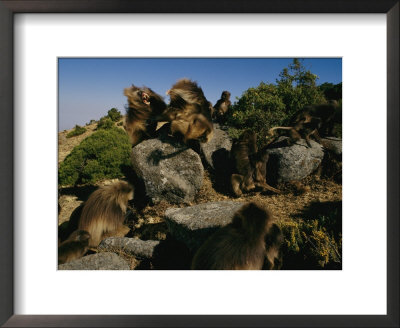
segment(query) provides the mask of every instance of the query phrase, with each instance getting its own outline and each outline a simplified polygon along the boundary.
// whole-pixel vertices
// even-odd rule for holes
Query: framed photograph
[[[399,327],[398,248],[398,226],[399,80],[399,1],[348,1],[312,1],[300,4],[296,1],[192,3],[152,1],[144,3],[133,1],[94,1],[87,3],[63,1],[6,1],[0,1],[1,51],[1,139],[3,154],[0,158],[1,187],[0,256],[0,323],[5,326],[189,326],[234,326],[297,327],[354,326]],[[271,256],[276,240],[269,225],[263,240],[268,254],[250,268],[281,267],[288,270],[224,270],[198,271],[209,262],[211,256],[189,242],[171,248],[184,259],[187,250],[189,262],[174,261],[164,250],[161,262],[154,257],[147,261],[121,256],[132,270],[70,270],[69,263],[57,266],[56,230],[60,239],[66,239],[71,224],[60,237],[60,222],[55,223],[58,190],[62,209],[71,220],[72,207],[77,204],[70,196],[78,196],[89,203],[94,184],[79,190],[68,186],[91,180],[90,171],[75,177],[59,162],[71,151],[73,142],[86,135],[105,134],[104,143],[122,137],[129,153],[131,143],[147,159],[148,167],[170,158],[153,152],[147,158],[128,118],[123,123],[119,112],[126,105],[128,116],[139,94],[141,104],[150,105],[166,92],[170,99],[169,108],[173,108],[176,97],[200,108],[195,119],[174,121],[166,110],[160,116],[169,124],[153,127],[159,138],[181,138],[198,158],[199,166],[209,167],[205,185],[219,186],[216,161],[207,162],[205,147],[217,127],[232,138],[252,140],[241,127],[246,126],[258,134],[258,149],[277,142],[281,130],[290,148],[304,141],[304,152],[323,146],[324,153],[332,151],[323,136],[343,135],[343,220],[339,212],[340,230],[333,224],[332,211],[317,212],[319,223],[326,222],[327,226],[313,226],[315,212],[294,229],[290,220],[277,224],[286,237],[292,232],[302,234],[314,255],[301,252],[302,261],[286,255],[282,262],[278,252]],[[253,155],[257,164],[251,170],[251,180],[268,195],[268,206],[277,216],[289,215],[298,202],[326,202],[342,209],[342,166],[328,166],[331,180],[339,180],[328,187],[316,181],[311,192],[301,185],[268,180],[258,164],[269,167],[260,150]],[[167,244],[162,231],[144,226],[130,230],[128,236]],[[185,200],[189,206],[215,201],[234,201],[226,190],[210,196],[204,185],[196,199]],[[160,206],[137,215],[135,197],[126,211],[157,227]],[[229,179],[234,194],[248,193],[245,179],[238,170]],[[332,107],[332,117],[317,119],[318,102]],[[290,103],[293,86],[303,85],[307,91]],[[307,92],[311,92],[316,104],[298,114],[294,110],[309,103]],[[109,188],[126,188],[123,182],[105,182],[103,196]],[[159,196],[153,193],[142,175],[147,196],[155,203]],[[275,110],[268,116],[257,108],[263,101]],[[198,95],[194,104],[182,93],[185,88]],[[269,196],[280,191],[276,188],[288,188],[289,196]],[[106,167],[111,170],[119,155],[114,152]],[[245,201],[257,200],[257,193],[242,196]],[[286,108],[288,117],[277,117],[281,108]],[[104,95],[118,93],[113,103]],[[260,214],[257,208],[250,210],[252,218]],[[207,115],[214,129],[207,130]],[[203,163],[196,153],[199,144]],[[135,159],[135,172],[142,165]],[[322,78],[316,88],[317,75]]]

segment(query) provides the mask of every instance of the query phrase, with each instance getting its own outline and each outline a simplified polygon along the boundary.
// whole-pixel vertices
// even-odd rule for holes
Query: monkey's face
[[[79,238],[79,240],[83,242],[84,241],[88,241],[90,238],[90,234],[86,231],[80,231]]]
[[[211,114],[212,112],[213,114],[214,110],[213,106],[211,102],[208,102],[208,109]]]
[[[124,94],[128,99],[129,106],[134,108],[137,107],[150,106],[151,91],[146,88],[139,88],[133,85],[129,88],[125,88],[124,90]]]
[[[90,233],[85,230],[76,230],[69,236],[68,240],[75,241],[79,241],[83,242],[88,241],[90,237]]]
[[[119,182],[119,186],[120,192],[121,192],[126,195],[126,201],[129,201],[133,199],[134,195],[134,190],[133,186],[129,183],[125,181],[121,181]]]
[[[223,91],[221,97],[221,99],[225,100],[229,100],[231,95],[230,92],[226,91]]]

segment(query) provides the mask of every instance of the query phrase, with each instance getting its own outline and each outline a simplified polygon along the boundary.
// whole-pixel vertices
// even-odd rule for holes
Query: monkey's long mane
[[[231,225],[229,225],[221,229],[211,236],[199,250],[200,254],[196,257],[196,267],[203,268],[214,270],[225,269],[235,270],[233,269],[261,268],[265,252],[265,245],[264,238],[248,239],[248,236],[243,235],[238,229],[234,229]]]
[[[112,229],[116,229],[124,220],[124,216],[126,209],[126,204],[128,199],[129,189],[127,189],[126,185],[120,182],[108,186],[102,187],[95,191],[88,199],[83,208],[80,221],[80,229],[87,230],[86,228],[95,221],[96,223],[107,222],[107,226]]]
[[[254,203],[248,203],[238,210],[235,214],[231,223],[214,233],[200,248],[196,254],[193,261],[192,268],[209,269],[261,269],[263,264],[266,251],[265,239],[267,234],[272,227],[273,217],[268,210]]]

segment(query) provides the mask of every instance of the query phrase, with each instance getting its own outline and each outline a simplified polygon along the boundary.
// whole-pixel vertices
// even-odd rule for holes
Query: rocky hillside
[[[284,192],[280,194],[252,192],[237,198],[232,195],[229,189],[229,184],[223,173],[227,164],[230,145],[222,128],[217,130],[213,140],[198,150],[184,149],[170,141],[166,143],[156,139],[144,141],[133,149],[132,164],[138,180],[135,181],[136,197],[130,204],[125,221],[130,230],[118,236],[113,236],[103,241],[98,248],[90,250],[88,255],[77,261],[59,266],[65,269],[188,269],[193,251],[204,236],[204,232],[227,223],[231,218],[220,213],[233,213],[235,208],[251,201],[256,201],[267,206],[277,219],[285,237],[283,269],[319,269],[324,268],[341,269],[341,210],[342,186],[337,177],[337,169],[333,174],[323,175],[314,172],[321,162],[327,167],[325,171],[330,172],[330,163],[319,144],[313,145],[312,149],[305,151],[306,147],[302,144],[293,146],[289,154],[276,149],[272,151],[274,159],[280,168],[276,181],[277,187]],[[113,180],[104,180],[96,184],[61,188],[59,202],[61,209],[58,220],[61,234],[72,229],[81,205],[98,185],[110,184]],[[96,124],[86,126],[87,131],[82,135],[66,139],[67,131],[59,132],[59,164],[84,139],[94,132]],[[203,221],[196,226],[197,213],[201,213],[211,219],[215,218],[210,225],[202,226]],[[190,218],[189,222],[183,222],[179,213],[185,209],[186,217]],[[339,240],[332,237],[332,231],[336,231]]]

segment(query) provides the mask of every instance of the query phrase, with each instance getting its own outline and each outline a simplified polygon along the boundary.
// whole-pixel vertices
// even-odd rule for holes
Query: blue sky
[[[164,94],[178,79],[185,77],[197,81],[204,91],[206,98],[214,104],[219,98],[223,89],[231,92],[233,101],[250,87],[258,86],[260,82],[274,83],[279,76],[280,72],[292,62],[293,58],[228,58],[148,58],[144,59],[136,58],[60,58],[58,62],[59,94],[59,131],[72,128],[75,124],[84,125],[92,119],[98,120],[102,116],[106,115],[108,110],[114,107],[125,113],[126,98],[123,94],[123,89],[133,84],[140,86],[144,85],[149,87],[164,97],[167,103],[169,99]],[[308,58],[303,61],[304,66],[319,77],[318,84],[326,82],[337,83],[342,82],[342,58]]]

